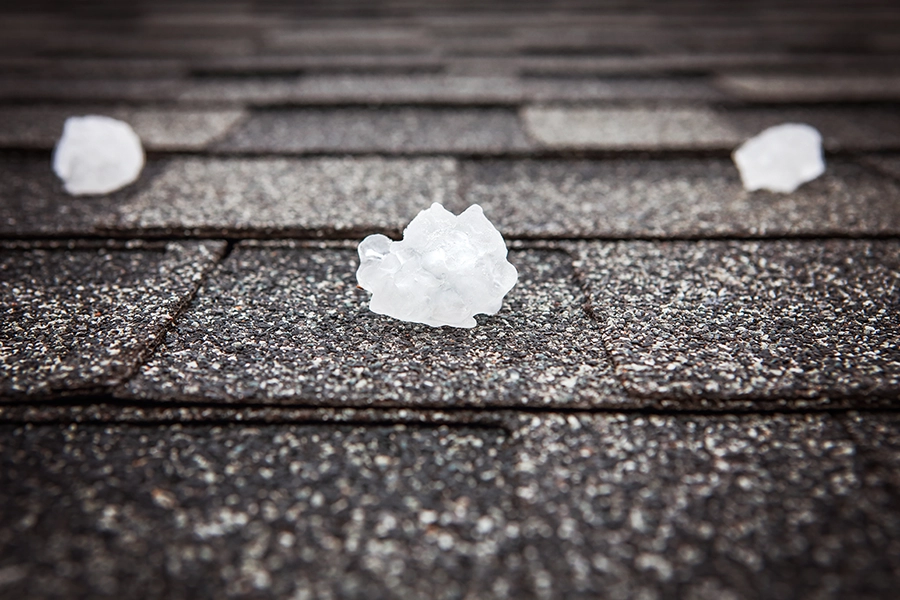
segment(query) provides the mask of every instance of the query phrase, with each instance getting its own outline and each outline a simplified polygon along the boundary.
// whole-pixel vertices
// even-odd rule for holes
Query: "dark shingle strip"
[[[74,101],[81,102],[118,102],[141,103],[175,101],[183,90],[181,79],[131,79],[118,77],[106,79],[70,79],[51,77],[46,79],[14,78],[0,80],[0,100],[31,103],[42,102]]]
[[[826,150],[882,150],[900,147],[900,120],[895,111],[884,108],[792,108],[778,109],[756,108],[723,110],[701,107],[673,107],[653,108],[636,106],[624,107],[594,106],[570,107],[558,106],[527,106],[522,112],[523,121],[528,131],[540,146],[557,150],[630,151],[731,151],[748,138],[768,127],[787,122],[808,123],[821,131]]]
[[[870,155],[863,157],[865,163],[874,167],[879,171],[897,180],[900,180],[900,155]]]
[[[501,429],[460,427],[310,425],[214,426],[5,426],[0,441],[0,543],[3,592],[16,597],[117,595],[138,589],[141,597],[193,598],[200,587],[212,594],[243,594],[261,598],[309,595],[456,598],[473,589],[497,598],[597,596],[616,598],[677,594],[693,598],[891,597],[900,558],[896,487],[875,476],[894,468],[890,458],[861,454],[841,419],[828,416],[664,417],[572,414],[512,417],[512,436]],[[878,440],[897,437],[896,420],[871,417],[864,425],[879,428]]]
[[[361,232],[377,230],[399,232],[421,210],[438,201],[457,213],[463,209],[457,198],[456,161],[449,159],[324,158],[320,159],[226,159],[182,158],[149,161],[137,183],[106,197],[73,197],[64,192],[47,159],[0,157],[0,232],[17,236],[71,236],[98,235],[139,236],[217,234],[237,236],[271,234],[311,237],[342,235],[356,237]]]
[[[110,195],[97,197],[73,197],[64,191],[62,183],[53,172],[50,158],[39,159],[3,156],[0,160],[0,232],[8,236],[51,235],[73,236],[96,233],[101,230],[111,228],[115,221],[115,208],[124,196],[132,192],[132,187]],[[143,175],[152,177],[152,166]]]
[[[515,111],[501,108],[400,108],[368,109],[349,108],[345,109],[307,109],[263,111],[252,113],[244,125],[215,147],[221,152],[278,153],[297,154],[331,152],[404,154],[427,153],[499,154],[529,150],[533,147],[522,129]]]
[[[580,246],[580,269],[586,279],[594,311],[603,329],[603,338],[627,390],[641,396],[678,399],[834,398],[879,396],[897,401],[900,396],[900,353],[895,342],[900,334],[900,245],[895,241],[814,240],[806,241],[734,242],[723,241],[586,243]]]
[[[461,166],[463,204],[479,203],[505,235],[534,238],[561,237],[665,237],[744,236],[776,237],[798,235],[900,235],[900,186],[897,182],[844,160],[829,159],[825,175],[790,194],[744,191],[735,165],[728,159],[683,159],[675,160],[619,159],[583,161],[545,159],[464,161]]]
[[[739,99],[754,102],[780,102],[787,103],[856,101],[891,102],[900,100],[900,76],[872,75],[809,75],[790,73],[771,75],[733,75],[721,77],[717,82],[718,87],[727,93]]]
[[[900,188],[894,178],[839,158],[829,159],[826,174],[789,195],[743,191],[735,166],[728,159],[467,160],[460,165],[452,158],[351,157],[315,158],[290,157],[274,158],[182,157],[150,161],[138,181],[109,197],[72,197],[64,192],[47,158],[6,157],[0,159],[0,231],[10,235],[193,235],[330,237],[343,236],[355,239],[372,230],[398,234],[419,211],[438,201],[457,213],[474,203],[480,204],[504,235],[519,238],[658,238],[826,236],[880,236],[900,233]],[[872,156],[870,160],[889,166],[890,159]]]
[[[457,212],[461,211],[456,194],[456,162],[452,159],[323,158],[319,159],[274,158],[270,159],[231,159],[184,158],[171,160],[158,177],[117,207],[118,226],[129,231],[195,232],[262,233],[266,232],[291,233],[314,237],[326,234],[356,237],[362,231],[401,231],[417,213],[436,201]]]
[[[67,117],[86,115],[104,115],[125,121],[135,129],[146,151],[168,151],[203,150],[213,142],[221,138],[241,121],[246,113],[240,109],[202,109],[186,107],[157,108],[153,107],[125,107],[113,105],[77,105],[57,106],[46,105],[42,106],[21,106],[0,108],[0,121],[4,125],[0,132],[0,147],[15,149],[52,149],[60,137]]]
[[[595,326],[583,311],[581,292],[573,278],[568,256],[560,252],[532,251],[512,252],[510,260],[520,270],[520,280],[498,315],[476,317],[484,324],[471,330],[437,328],[400,322],[368,311],[368,294],[357,287],[354,273],[359,261],[354,251],[301,249],[286,245],[239,246],[210,278],[192,306],[136,377],[117,393],[127,398],[188,399],[227,403],[252,402],[343,407],[483,407],[614,406],[628,404],[611,373]]]
[[[148,246],[138,243],[77,249],[0,249],[0,309],[4,315],[0,327],[0,399],[48,397],[80,391],[94,391],[117,384],[129,375],[174,319],[198,287],[202,278],[225,249],[222,242],[175,242]]]

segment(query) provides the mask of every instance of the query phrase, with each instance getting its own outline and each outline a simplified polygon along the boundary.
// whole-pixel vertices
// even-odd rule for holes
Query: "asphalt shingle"
[[[129,219],[121,214],[124,207],[132,206],[127,199],[149,187],[167,164],[165,160],[149,159],[137,181],[114,193],[102,196],[72,196],[64,191],[61,181],[53,172],[50,156],[39,158],[33,156],[11,153],[0,156],[0,235],[21,238],[48,237],[54,238],[111,236],[119,237],[125,233]]]
[[[195,292],[203,276],[225,249],[221,242],[173,242],[150,245],[135,243],[124,245],[104,244],[44,249],[11,246],[0,250],[0,307],[3,317],[0,327],[0,373],[0,399],[26,397],[30,399],[76,392],[90,392],[119,383],[131,373]]]
[[[619,4],[504,2],[487,8],[470,0],[224,3],[99,1],[65,10],[0,9],[0,426],[0,598],[277,598],[596,598],[654,600],[894,599],[900,580],[900,352],[900,115],[896,114],[900,15],[896,1],[729,4],[726,10],[692,0]],[[369,231],[392,235],[433,200],[457,212],[476,201],[508,237],[520,279],[497,316],[481,317],[475,330],[435,329],[372,314],[355,280],[357,241]],[[150,153],[140,180],[108,197],[69,197],[50,170],[50,153],[66,115],[108,111],[134,125]],[[744,192],[728,154],[746,138],[782,122],[807,122],[822,130],[828,155],[826,174],[789,195]]]
[[[661,237],[828,235],[883,235],[900,233],[900,184],[842,159],[829,160],[825,175],[789,195],[744,191],[735,165],[728,159],[614,159],[594,161],[546,160],[487,160],[462,162],[460,173],[463,204],[480,203],[504,234],[519,237]]]
[[[13,58],[7,57],[0,59],[0,73],[35,78],[108,79],[112,78],[143,79],[159,78],[164,79],[175,79],[187,74],[187,61],[177,59],[79,58],[44,58],[26,57]]]
[[[873,166],[880,171],[892,177],[897,180],[900,180],[900,155],[873,155],[864,157],[865,163]]]
[[[846,421],[846,425],[858,448],[858,453],[864,468],[862,480],[866,487],[868,507],[875,516],[894,501],[893,490],[900,488],[900,472],[896,469],[900,461],[900,417],[896,412],[887,413],[857,413],[849,415]]]
[[[893,110],[885,108],[792,107],[783,109],[753,108],[727,110],[698,107],[602,107],[528,106],[521,112],[528,131],[542,146],[557,150],[621,151],[626,150],[663,151],[681,150],[700,151],[731,151],[746,139],[771,126],[787,122],[809,123],[823,134],[825,148],[830,151],[871,150],[888,150],[900,147],[900,119]]]
[[[866,465],[857,459],[854,444],[839,421],[829,416],[772,415],[711,418],[702,416],[576,415],[535,418],[513,437],[522,444],[516,448],[517,493],[525,516],[519,535],[525,550],[525,572],[544,589],[544,597],[671,598],[770,598],[849,597],[888,598],[893,594],[900,557],[897,542],[900,531],[896,488],[884,489],[880,513],[869,510],[863,476]]]
[[[191,72],[197,75],[217,77],[248,76],[294,76],[304,73],[348,73],[371,74],[437,73],[444,69],[445,60],[439,57],[423,55],[391,55],[381,56],[366,54],[320,55],[298,54],[253,54],[251,55],[199,59],[191,61]]]
[[[201,150],[230,131],[244,117],[244,112],[238,109],[224,110],[206,110],[175,108],[70,105],[62,106],[0,107],[0,121],[5,125],[0,132],[0,147],[15,149],[52,149],[61,135],[66,118],[79,115],[96,114],[108,116],[125,121],[132,126],[140,138],[145,149],[152,151],[170,151]]]
[[[344,407],[377,406],[455,408],[470,406],[616,406],[628,403],[613,377],[595,325],[583,311],[581,292],[573,277],[568,255],[551,251],[521,251],[511,253],[511,261],[520,270],[520,279],[497,316],[477,316],[482,325],[471,330],[437,328],[400,322],[368,311],[368,294],[357,288],[354,273],[359,260],[352,250],[311,250],[285,243],[239,246],[210,277],[183,318],[179,320],[157,352],[118,393],[124,398],[197,399],[219,402],[257,402]]]
[[[468,77],[437,75],[311,75],[294,78],[232,78],[210,79],[191,84],[180,98],[187,102],[219,102],[226,101],[260,106],[291,104],[332,105],[351,104],[513,104],[521,100],[525,92],[517,79],[494,77]]]
[[[76,402],[66,399],[57,402],[51,401],[35,403],[0,403],[0,424],[72,424],[76,423],[145,425],[150,424],[203,424],[232,422],[245,425],[286,424],[303,423],[369,425],[402,424],[433,426],[439,425],[508,428],[509,412],[502,410],[485,410],[480,408],[447,410],[396,408],[348,408],[265,405],[189,404],[140,402],[132,403],[124,400]]]
[[[503,63],[515,72],[527,75],[553,76],[568,75],[623,75],[627,76],[644,75],[714,75],[720,73],[744,73],[750,71],[782,71],[828,73],[846,73],[873,72],[896,73],[896,57],[888,55],[883,56],[828,52],[824,53],[803,53],[769,52],[667,52],[634,55],[554,56],[525,56],[506,59]]]
[[[719,78],[717,84],[722,90],[742,100],[754,102],[829,102],[852,101],[889,102],[900,100],[900,77],[888,75],[808,75],[793,73],[789,74],[744,75],[730,75]]]
[[[728,241],[587,243],[578,246],[583,258],[580,268],[586,278],[594,311],[604,331],[603,338],[626,388],[633,394],[690,401],[747,398],[865,398],[881,396],[896,401],[900,394],[900,353],[895,342],[900,334],[900,245],[895,241],[816,240],[806,241],[732,242]]]
[[[562,78],[538,77],[518,78],[489,70],[482,75],[436,74],[422,73],[402,74],[316,74],[276,77],[218,77],[201,79],[185,85],[179,100],[192,103],[228,103],[261,106],[296,105],[356,105],[365,104],[512,105],[530,101],[541,102],[632,101],[702,101],[709,102],[725,97],[699,78],[682,79],[566,77]]]
[[[18,597],[61,596],[71,597],[202,598],[222,596],[299,597],[326,594],[349,598],[457,598],[490,585],[494,574],[503,571],[509,558],[501,546],[513,498],[504,473],[508,455],[504,430],[419,427],[369,427],[329,426],[209,427],[190,428],[156,427],[0,428],[0,484],[0,566],[2,593]],[[55,493],[47,493],[62,480],[67,483]]]
[[[891,597],[899,561],[896,487],[883,488],[880,514],[872,513],[864,471],[871,466],[839,419],[828,415],[706,416],[576,415],[509,415],[506,428],[318,425],[314,424],[151,426],[4,426],[0,442],[0,573],[4,592],[18,597],[51,595],[82,596],[194,597],[223,595],[459,598],[472,593],[500,598],[605,597],[713,598]]]
[[[306,109],[261,111],[253,112],[240,128],[215,147],[222,152],[280,153],[295,154],[328,152],[343,153],[382,153],[391,154],[424,153],[500,154],[529,150],[531,146],[514,111],[500,108],[492,109],[399,108],[371,109]]]
[[[459,213],[456,191],[456,162],[451,159],[320,158],[314,159],[279,158],[251,159],[177,158],[171,160],[151,183],[117,207],[120,227],[141,231],[222,231],[233,235],[238,232],[295,234],[308,236],[341,235],[355,237],[363,232],[388,230],[399,233],[418,212],[436,201]]]
[[[348,21],[337,21],[329,28],[327,21],[317,21],[314,27],[288,28],[271,30],[263,39],[263,48],[283,53],[288,52],[302,54],[429,54],[432,50],[433,39],[422,29],[409,22],[395,24],[372,20],[360,22],[358,26]]]
[[[612,108],[586,107],[549,107],[533,106],[523,109],[522,116],[528,131],[539,143],[549,148],[582,150],[703,150],[735,147],[741,140],[740,135],[722,116],[708,108],[650,108],[634,107]]]
[[[176,100],[181,90],[180,79],[147,79],[143,80],[122,78],[100,79],[65,79],[61,78],[35,79],[19,77],[0,80],[0,99],[5,101],[30,102],[65,101],[92,102],[138,102],[171,101]]]
[[[606,77],[524,77],[522,83],[524,100],[535,102],[615,102],[619,103],[634,102],[712,102],[722,99],[723,95],[699,78]]]
[[[80,233],[94,233],[102,229],[111,227],[114,221],[114,210],[118,201],[133,190],[129,188],[108,196],[75,198],[65,192],[60,181],[53,172],[49,157],[41,159],[4,155],[0,157],[0,233],[7,235],[68,235]]]
[[[786,122],[806,123],[817,128],[822,135],[824,148],[829,151],[895,150],[900,148],[900,117],[895,109],[880,107],[832,107],[828,106],[816,107],[804,107],[787,106],[779,108],[758,108],[728,111],[727,117],[732,126],[742,133],[742,139],[755,135],[766,128]]]

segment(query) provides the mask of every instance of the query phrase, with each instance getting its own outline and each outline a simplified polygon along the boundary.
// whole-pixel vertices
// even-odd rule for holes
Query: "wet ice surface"
[[[135,181],[138,177],[144,165],[144,152],[139,138],[128,123],[104,116],[91,115],[79,117],[71,117],[66,120],[61,138],[56,147],[53,158],[53,171],[63,180],[66,191],[74,195],[89,195],[106,194],[117,190]]]
[[[358,248],[361,263],[356,275],[360,285],[374,294],[369,304],[372,311],[406,321],[422,323],[436,327],[445,325],[470,329],[476,325],[474,314],[495,314],[501,309],[503,297],[515,286],[518,275],[515,267],[506,260],[507,248],[501,235],[484,215],[480,205],[473,205],[458,216],[454,215],[435,202],[430,208],[419,213],[404,231],[403,240],[398,242],[379,234],[368,236]]]
[[[744,188],[749,191],[764,189],[775,192],[788,193],[795,191],[802,184],[817,178],[824,173],[825,167],[822,152],[822,137],[815,128],[804,124],[787,123],[769,128],[742,144],[733,154],[733,159],[739,170]]]

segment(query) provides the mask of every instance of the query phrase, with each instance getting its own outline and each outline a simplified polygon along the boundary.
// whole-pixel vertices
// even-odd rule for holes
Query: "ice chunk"
[[[815,179],[824,172],[825,167],[822,150],[822,137],[815,128],[804,124],[787,123],[769,128],[743,143],[733,154],[733,159],[739,170],[744,188],[749,191],[765,189],[775,192],[791,193],[804,183]]]
[[[361,242],[358,249],[361,263],[357,273],[358,284],[373,294],[369,305],[372,311],[406,321],[423,323],[435,327],[446,325],[457,327],[470,328],[476,325],[474,314],[496,314],[501,307],[503,298],[515,285],[518,275],[514,266],[507,261],[507,248],[501,235],[484,215],[481,207],[475,204],[456,217],[440,204],[434,203],[429,209],[421,211],[405,229],[402,242],[393,241],[382,235],[370,235]]]
[[[66,191],[74,195],[107,194],[136,181],[144,165],[144,154],[139,137],[127,123],[105,116],[90,115],[68,118],[65,123],[62,136],[55,149],[53,159],[53,171],[63,180]]]

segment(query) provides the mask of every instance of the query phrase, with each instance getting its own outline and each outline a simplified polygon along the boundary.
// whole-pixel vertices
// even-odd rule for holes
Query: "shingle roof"
[[[294,4],[268,1],[247,4],[114,3],[2,10],[0,36],[0,597],[509,598],[894,598],[900,578],[900,420],[900,152],[898,8],[889,2],[803,4],[672,2],[356,2]],[[398,236],[411,218],[435,201],[457,213],[476,202],[507,239],[520,279],[499,312],[468,331],[402,323],[367,311],[368,294],[355,286],[356,244],[368,232]],[[51,152],[67,115],[106,114],[133,124],[149,158],[138,182],[107,197],[69,197],[50,168]],[[827,173],[788,195],[744,191],[729,153],[743,140],[770,125],[800,121],[816,126],[825,138]]]

